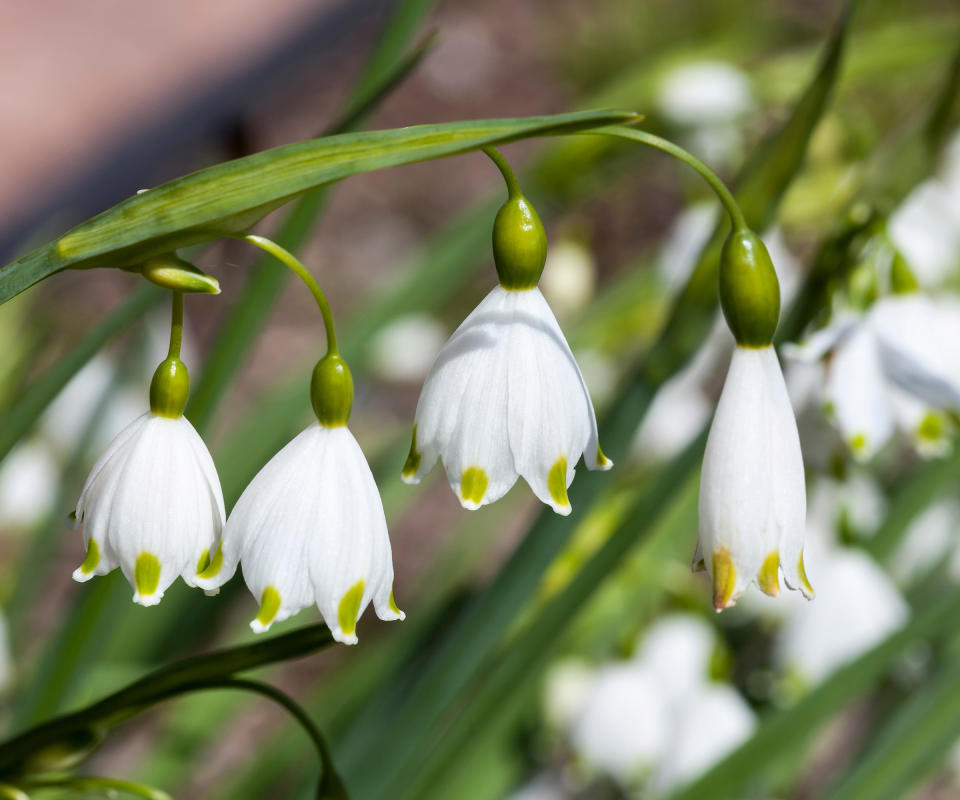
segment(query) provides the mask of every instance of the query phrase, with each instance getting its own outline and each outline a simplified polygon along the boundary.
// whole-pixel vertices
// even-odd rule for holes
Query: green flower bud
[[[326,427],[346,426],[351,413],[353,400],[353,383],[350,371],[345,361],[336,353],[329,353],[316,364],[313,372],[311,384],[311,402],[319,422]]]
[[[511,192],[511,196],[498,211],[494,223],[492,240],[495,264],[501,286],[510,290],[523,290],[537,287],[546,259],[547,243],[545,231],[537,212],[522,194]]]
[[[778,323],[780,306],[780,292],[778,279],[767,249],[759,237],[748,229],[738,229],[731,232],[722,247],[719,274],[719,298],[725,319],[739,346],[764,347],[771,343]]]
[[[178,357],[168,357],[157,368],[152,379],[150,387],[150,409],[156,415],[172,418],[178,418],[182,415],[186,405],[189,393],[189,374],[186,366]]]
[[[142,264],[139,269],[144,278],[164,288],[183,293],[195,293],[220,294],[219,282],[211,276],[204,273],[188,262],[171,253],[150,259]]]

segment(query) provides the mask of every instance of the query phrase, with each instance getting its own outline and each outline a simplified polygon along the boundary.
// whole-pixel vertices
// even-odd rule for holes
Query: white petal
[[[789,359],[807,363],[818,361],[833,349],[855,329],[859,321],[859,315],[855,315],[849,312],[839,312],[828,325],[813,332],[800,344],[786,344],[782,349],[783,355]]]
[[[780,365],[772,348],[763,349],[765,377],[764,395],[767,403],[766,414],[770,447],[773,508],[777,531],[778,550],[784,578],[789,588],[800,589],[808,599],[812,599],[813,592],[807,579],[802,561],[803,546],[806,523],[806,496],[804,467],[796,421],[787,391]]]
[[[702,468],[699,501],[699,542],[707,569],[715,586],[715,603],[719,609],[731,605],[758,573],[765,559],[777,546],[772,523],[774,506],[770,482],[773,467],[770,448],[765,394],[766,370],[763,350],[736,347],[709,434]],[[734,573],[716,574],[715,559],[727,560]]]
[[[499,499],[515,483],[517,475],[510,452],[506,426],[508,353],[511,347],[510,327],[516,295],[496,287],[478,306],[459,327],[441,351],[424,384],[416,414],[416,448],[420,454],[419,466],[407,480],[417,480],[432,467],[438,455],[442,458],[451,485],[463,505],[472,509]],[[471,470],[464,482],[464,472]]]
[[[869,325],[877,338],[885,374],[905,391],[936,408],[960,411],[960,383],[957,379],[960,357],[957,340],[960,335],[960,320],[927,297],[916,293],[887,297],[874,304],[868,316]]]
[[[555,319],[538,288],[515,293],[517,302],[512,329],[513,346],[509,353],[509,397],[508,420],[509,438],[517,469],[540,499],[562,515],[571,511],[566,489],[573,480],[575,466],[589,441],[597,439],[591,427],[592,407],[584,389],[580,372]]]
[[[861,460],[868,460],[888,441],[893,431],[893,423],[880,356],[874,335],[866,326],[860,326],[850,334],[836,350],[828,365],[825,399],[837,425],[855,457]]]
[[[242,561],[244,580],[262,608],[251,626],[257,633],[315,603],[338,642],[356,643],[355,624],[371,600],[381,619],[403,619],[392,599],[393,568],[391,550],[381,500],[370,469],[354,437],[346,427],[326,428],[314,422],[281,450],[258,474],[244,492],[230,516],[223,537],[224,567]]]

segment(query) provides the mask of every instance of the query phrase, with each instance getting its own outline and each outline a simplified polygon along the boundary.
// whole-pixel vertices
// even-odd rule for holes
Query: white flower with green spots
[[[810,335],[803,344],[784,348],[788,358],[807,362],[824,361],[823,403],[854,457],[861,461],[869,460],[889,441],[897,427],[909,434],[921,455],[938,455],[949,449],[949,413],[960,413],[960,306],[954,298],[930,298],[916,292],[885,297],[873,304],[866,312],[842,311],[828,325]]]
[[[693,566],[708,571],[713,581],[714,605],[718,612],[732,605],[751,583],[756,583],[766,594],[777,595],[780,570],[789,588],[800,589],[808,599],[814,595],[804,570],[803,553],[806,513],[804,470],[797,427],[779,363],[772,346],[752,347],[736,346],[706,444],[700,483],[698,543]]]
[[[474,509],[500,499],[522,475],[538,498],[564,516],[571,511],[567,491],[582,453],[588,469],[609,469],[613,463],[600,451],[594,409],[583,377],[552,311],[538,288],[511,289],[495,287],[455,332],[439,354],[425,382],[417,407],[411,449],[402,473],[406,483],[418,483],[441,458],[452,488],[465,508]]]
[[[216,590],[232,577],[240,561],[244,580],[261,607],[250,628],[259,633],[315,603],[337,642],[356,644],[356,622],[371,601],[380,620],[404,619],[392,596],[393,570],[391,547],[379,492],[361,449],[346,424],[329,427],[318,422],[303,430],[265,465],[246,488],[227,520],[220,551],[197,583],[207,590]]]
[[[224,502],[215,466],[205,444],[187,419],[179,415],[175,418],[147,412],[124,429],[110,444],[94,466],[82,490],[75,512],[86,545],[86,558],[72,576],[82,582],[107,573],[119,566],[135,590],[133,601],[144,606],[156,605],[179,574],[189,586],[197,585],[197,572],[206,566],[211,552],[216,550],[224,522]]]

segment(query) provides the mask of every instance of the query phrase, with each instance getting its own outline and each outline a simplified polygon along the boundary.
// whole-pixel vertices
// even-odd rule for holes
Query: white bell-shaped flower
[[[718,611],[731,606],[750,583],[755,581],[764,592],[775,596],[779,592],[778,566],[789,588],[798,588],[810,599],[814,594],[805,573],[802,555],[806,507],[804,469],[796,423],[780,367],[773,347],[736,347],[707,441],[701,477],[699,508],[699,539],[695,564],[707,568],[714,586],[714,605]]]
[[[426,379],[416,411],[411,448],[401,475],[406,483],[418,483],[441,458],[452,488],[464,507],[472,510],[500,499],[522,475],[538,498],[564,516],[572,511],[567,492],[582,454],[588,469],[609,469],[613,464],[600,450],[594,409],[585,381],[556,319],[538,285],[546,260],[547,238],[538,215],[520,191],[514,175],[498,153],[487,151],[503,174],[508,187],[509,199],[498,211],[493,229],[493,251],[499,283],[461,324],[439,354]]]
[[[111,443],[94,466],[82,490],[75,512],[86,545],[86,558],[73,574],[75,581],[87,581],[95,575],[104,575],[119,566],[135,590],[133,601],[145,606],[156,605],[179,574],[189,586],[197,586],[197,573],[204,568],[217,547],[224,522],[224,502],[216,469],[206,446],[189,421],[181,415],[169,416],[149,411],[130,424]]]
[[[323,358],[314,373],[313,398],[319,421],[309,426],[284,447],[258,473],[244,491],[226,522],[220,552],[197,582],[207,590],[216,590],[233,576],[239,561],[246,584],[261,606],[250,627],[258,633],[312,605],[316,605],[337,642],[356,644],[356,623],[371,601],[378,617],[386,621],[405,618],[394,602],[392,553],[380,494],[362,451],[346,424],[352,400],[352,382],[344,362],[335,355]]]
[[[474,509],[500,499],[522,475],[538,498],[562,515],[571,513],[567,491],[582,453],[588,469],[609,469],[613,463],[600,451],[594,409],[583,377],[551,309],[537,287],[517,290],[496,286],[454,333],[440,353],[424,385],[417,407],[412,446],[402,474],[407,483],[417,483],[441,458],[451,486],[465,508]]]

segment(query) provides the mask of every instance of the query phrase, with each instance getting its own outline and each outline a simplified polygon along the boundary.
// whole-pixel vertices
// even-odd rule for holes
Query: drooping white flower
[[[779,591],[778,565],[789,588],[798,588],[810,599],[814,593],[806,577],[802,557],[806,507],[804,472],[797,427],[777,357],[772,347],[736,347],[735,351],[708,438],[701,477],[699,508],[699,538],[695,563],[707,568],[713,582],[715,607],[719,610],[731,606],[751,582],[756,582],[765,593],[775,594]]]
[[[567,491],[582,453],[588,469],[608,469],[612,465],[599,448],[595,412],[585,382],[554,315],[538,288],[511,289],[495,287],[454,333],[440,353],[424,385],[417,407],[412,446],[402,474],[407,483],[417,483],[441,458],[451,486],[465,508],[475,509],[501,498],[521,475],[540,499],[562,515],[571,513]]]
[[[217,558],[197,580],[203,588],[214,591],[231,578],[240,562],[245,582],[261,606],[250,626],[258,633],[312,605],[316,605],[337,642],[356,644],[356,623],[371,601],[378,617],[386,621],[405,618],[394,602],[392,554],[380,494],[362,451],[346,424],[352,400],[352,380],[338,356],[322,359],[314,375],[314,388],[323,364],[333,366],[313,395],[319,421],[310,425],[285,446],[257,474],[241,495],[227,522]],[[338,401],[337,392],[350,399]]]
[[[179,574],[189,586],[197,585],[196,577],[216,548],[224,521],[224,502],[216,470],[205,444],[186,418],[159,415],[151,411],[140,416],[117,436],[95,464],[83,488],[76,507],[76,519],[82,527],[87,554],[81,566],[72,574],[75,580],[84,582],[96,575],[105,575],[118,565],[135,590],[133,601],[145,606],[156,605]]]
[[[888,296],[878,301],[865,313],[840,311],[828,326],[812,334],[802,345],[785,348],[787,357],[811,363],[825,358],[824,404],[854,456],[867,461],[887,443],[898,425],[910,434],[922,454],[942,453],[946,446],[944,426],[939,411],[960,411],[960,304],[949,298],[934,299],[915,293]]]

